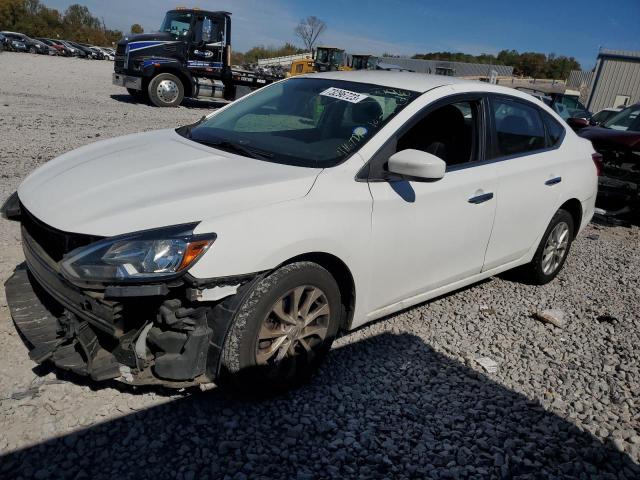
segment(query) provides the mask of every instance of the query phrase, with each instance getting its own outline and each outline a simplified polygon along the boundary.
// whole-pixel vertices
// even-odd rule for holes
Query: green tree
[[[132,25],[130,29],[130,32],[134,34],[140,34],[144,33],[144,29],[140,24],[136,23]]]
[[[99,19],[93,16],[87,7],[79,5],[72,5],[62,14],[57,10],[46,7],[38,0],[0,0],[0,30],[18,31],[32,37],[41,37],[62,38],[99,45],[110,45],[122,39],[122,31],[107,29]]]
[[[520,52],[513,50],[501,50],[497,55],[488,54],[472,55],[455,52],[435,52],[416,54],[411,58],[433,60],[451,61],[514,66],[514,75],[520,75],[538,78],[567,79],[571,71],[580,69],[580,65],[573,57],[557,56],[553,53],[547,55],[536,52]]]

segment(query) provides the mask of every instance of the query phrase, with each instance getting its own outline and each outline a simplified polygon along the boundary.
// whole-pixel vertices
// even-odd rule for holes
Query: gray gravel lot
[[[0,298],[0,478],[8,478],[282,478],[640,478],[640,308],[640,229],[592,225],[577,239],[563,273],[548,286],[536,287],[496,278],[365,327],[338,340],[329,360],[309,385],[276,398],[248,400],[217,389],[210,391],[133,390],[113,384],[97,384],[43,367],[35,368],[11,323],[3,289]],[[177,126],[195,121],[216,105],[196,101],[173,111],[132,103],[122,89],[110,85],[111,63],[8,53],[0,53],[0,197],[5,198],[32,169],[63,152],[97,140],[144,130]],[[3,221],[0,226],[0,279],[4,282],[22,259],[17,225]],[[532,318],[535,312],[555,307],[566,314],[563,329]],[[498,363],[497,373],[486,373],[476,360],[486,356]]]

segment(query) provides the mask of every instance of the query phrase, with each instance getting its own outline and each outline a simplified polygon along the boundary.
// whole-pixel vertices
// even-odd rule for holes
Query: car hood
[[[302,197],[308,193],[321,169],[307,168],[277,164],[232,154],[207,147],[183,138],[173,130],[161,130],[100,141],[67,153],[43,165],[26,178],[18,190],[18,195],[25,208],[40,221],[62,231],[102,236],[110,236],[153,228],[204,220],[257,207]]]
[[[127,35],[124,39],[119,42],[119,44],[124,45],[128,43],[134,42],[149,41],[177,41],[176,37],[171,34],[167,32],[151,32],[149,33],[135,34],[131,34]]]
[[[582,129],[578,132],[579,136],[601,145],[615,146],[619,146],[631,148],[640,148],[640,132],[632,131],[625,131],[606,128],[597,126]]]

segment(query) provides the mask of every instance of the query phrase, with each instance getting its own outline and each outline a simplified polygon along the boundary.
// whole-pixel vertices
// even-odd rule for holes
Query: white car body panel
[[[306,169],[264,162],[217,150],[186,140],[172,130],[162,130],[98,142],[67,153],[49,162],[32,173],[20,186],[18,192],[22,202],[32,214],[59,230],[103,236],[110,236],[149,229],[198,221],[202,219],[302,197],[308,193],[320,169]]]
[[[582,229],[593,215],[597,181],[589,143],[567,128],[563,145],[557,150],[447,172],[443,179],[433,182],[369,183],[355,180],[359,171],[392,134],[428,103],[453,94],[469,92],[494,92],[527,99],[562,121],[552,110],[525,93],[503,87],[445,77],[395,72],[355,72],[314,73],[314,78],[350,80],[426,92],[398,114],[345,163],[324,170],[280,165],[222,152],[192,142],[169,130],[133,135],[96,143],[58,157],[34,172],[21,184],[18,195],[28,210],[45,223],[64,231],[107,236],[200,220],[195,233],[216,232],[216,242],[188,272],[198,280],[268,271],[302,254],[321,253],[335,256],[347,266],[354,280],[356,301],[351,328],[530,261],[555,210],[567,200],[576,199],[583,205]],[[468,203],[470,196],[492,192],[495,198],[482,204]],[[562,182],[550,188],[543,183],[554,176],[562,176]],[[402,198],[413,191],[415,201]]]

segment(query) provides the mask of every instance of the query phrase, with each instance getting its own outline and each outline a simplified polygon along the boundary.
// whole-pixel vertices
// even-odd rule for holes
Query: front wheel
[[[537,285],[543,285],[548,283],[556,277],[562,268],[568,255],[574,236],[575,227],[573,217],[566,211],[561,209],[556,212],[547,229],[531,262],[523,267],[522,266],[521,273],[525,280]]]
[[[184,97],[184,87],[180,79],[175,75],[168,73],[161,73],[155,77],[149,82],[148,89],[149,97],[152,103],[158,107],[176,107],[180,105]]]
[[[236,313],[224,345],[222,357],[222,380],[229,380],[238,387],[261,392],[275,391],[299,385],[315,371],[328,352],[339,328],[342,310],[340,292],[332,275],[322,267],[312,262],[297,262],[285,266],[259,281],[248,294]]]

